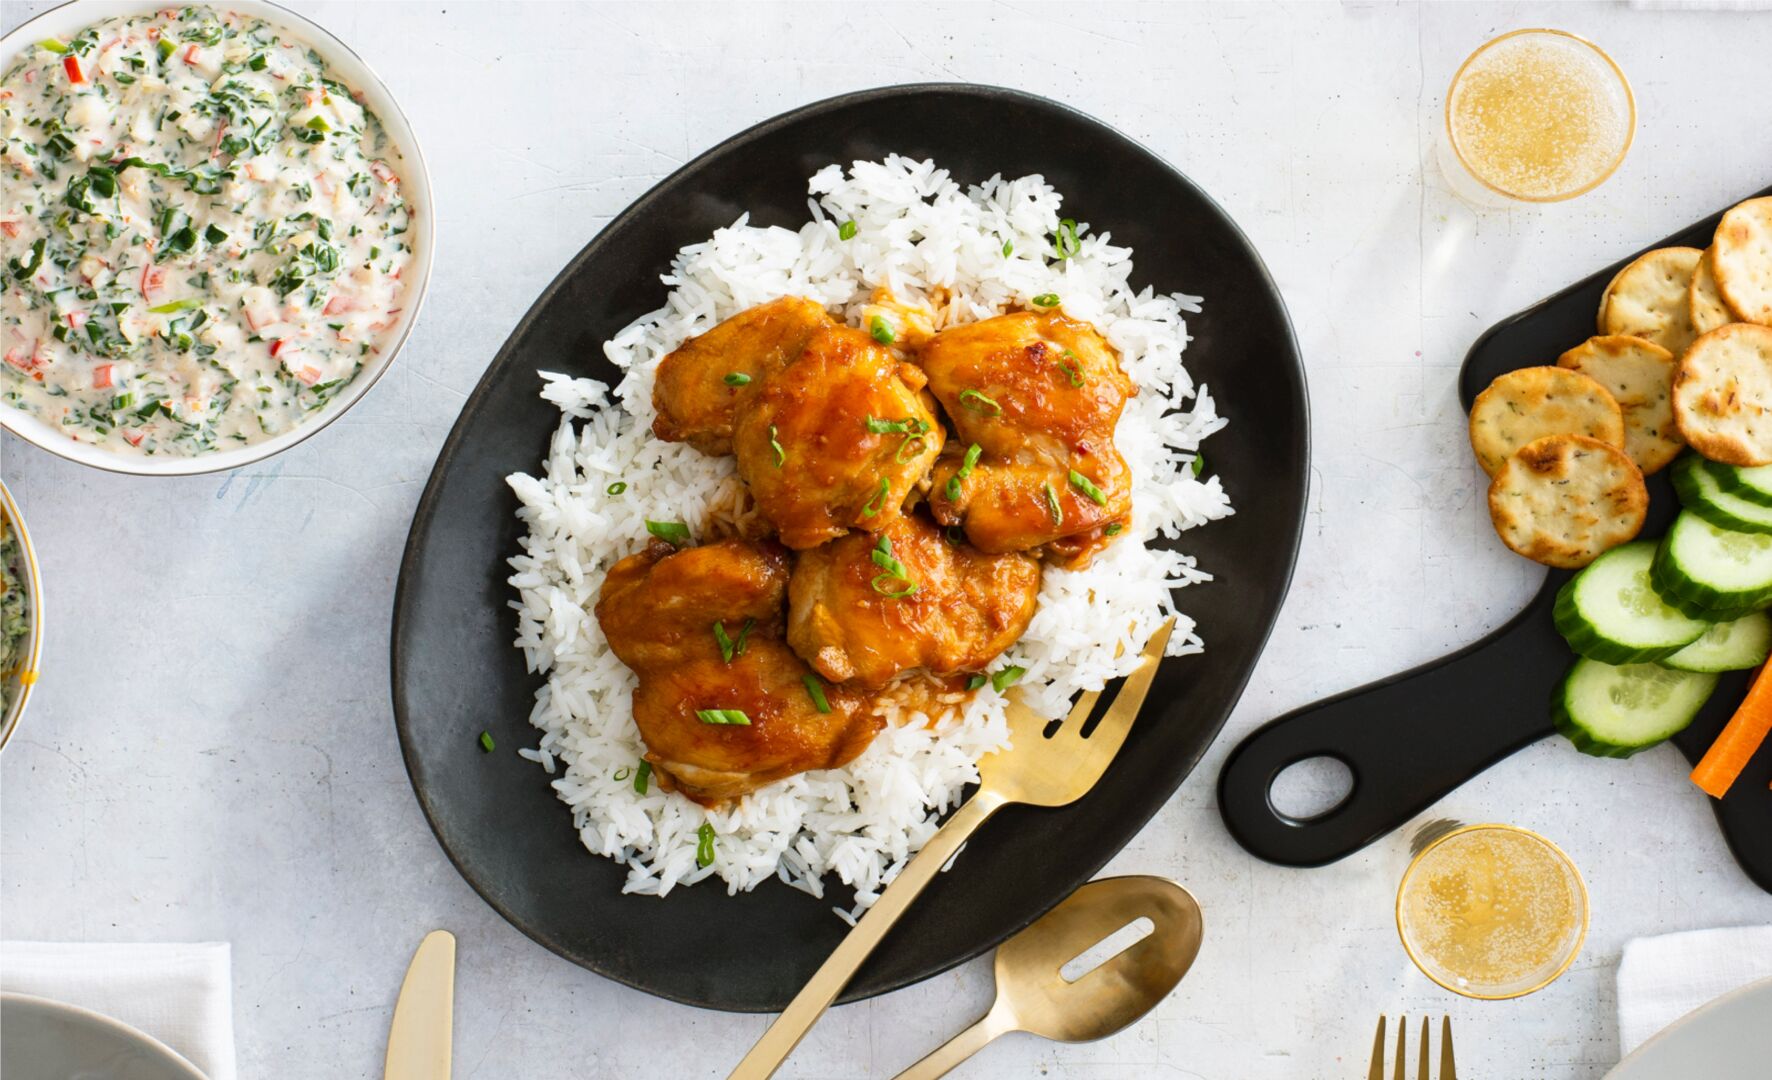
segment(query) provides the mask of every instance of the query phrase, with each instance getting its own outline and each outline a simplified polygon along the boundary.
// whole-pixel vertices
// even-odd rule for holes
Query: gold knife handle
[[[978,827],[1005,803],[1002,797],[983,787],[961,806],[894,880],[733,1071],[729,1080],[765,1080],[772,1076],[915,899]]]

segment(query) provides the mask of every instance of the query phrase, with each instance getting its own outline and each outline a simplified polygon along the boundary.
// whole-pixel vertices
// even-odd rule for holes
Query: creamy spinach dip
[[[24,660],[23,652],[24,640],[29,630],[28,601],[23,583],[23,559],[21,550],[6,514],[0,510],[0,717],[5,714],[11,703],[14,669]]]
[[[296,427],[321,410],[371,362],[400,316],[413,210],[402,195],[403,158],[354,89],[329,77],[326,61],[288,31],[256,18],[194,5],[96,22],[71,38],[40,41],[0,77],[0,246],[5,284],[0,399],[80,440],[123,454],[190,456],[258,442]]]

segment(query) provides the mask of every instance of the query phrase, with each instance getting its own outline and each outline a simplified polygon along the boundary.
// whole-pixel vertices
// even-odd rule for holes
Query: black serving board
[[[715,880],[658,899],[620,894],[625,868],[583,849],[544,772],[513,753],[538,737],[526,721],[539,680],[515,648],[506,559],[518,550],[517,504],[503,477],[540,467],[559,413],[538,396],[541,369],[618,381],[601,343],[666,297],[659,279],[676,251],[749,212],[753,223],[797,228],[807,219],[807,177],[824,166],[898,153],[933,158],[964,184],[1040,172],[1064,195],[1066,212],[1136,250],[1135,286],[1206,294],[1202,313],[1189,317],[1188,367],[1230,421],[1207,448],[1238,513],[1185,535],[1181,546],[1217,577],[1177,597],[1211,643],[1210,656],[1166,659],[1124,751],[1092,793],[1065,809],[1007,808],[980,831],[953,869],[933,883],[846,990],[847,1001],[917,982],[987,950],[1027,925],[1095,874],[1160,808],[1197,763],[1241,694],[1286,592],[1301,529],[1308,472],[1308,422],[1302,365],[1281,296],[1247,237],[1210,197],[1150,151],[1098,121],[1044,98],[999,88],[941,84],[884,88],[824,101],[767,121],[708,151],[646,193],[598,234],[543,293],[488,368],[446,442],[414,516],[394,604],[392,676],[396,724],[414,791],[443,849],[466,880],[509,922],[549,949],[596,972],[647,992],[699,1006],[755,1012],[782,1008],[847,932],[831,908],[850,904],[849,891],[833,885],[822,901],[774,882],[733,897]],[[482,755],[475,742],[484,728],[499,751]],[[561,228],[591,230],[589,222],[561,221]],[[638,547],[640,536],[609,540]]]
[[[1529,605],[1505,625],[1474,645],[1435,662],[1294,711],[1249,734],[1232,752],[1220,773],[1219,802],[1227,827],[1241,845],[1265,861],[1313,867],[1338,860],[1394,830],[1494,763],[1553,732],[1548,702],[1572,659],[1550,616],[1554,595],[1573,572],[1552,570]],[[1592,335],[1600,296],[1613,276],[1634,254],[1488,329],[1471,347],[1460,371],[1459,390],[1465,409],[1498,374],[1520,367],[1553,363],[1562,352]],[[1731,849],[1747,876],[1770,893],[1772,885],[1772,745],[1764,746],[1723,801],[1709,800]],[[1278,774],[1293,763],[1318,756],[1337,758],[1349,767],[1354,783],[1344,802],[1308,820],[1291,819],[1274,807],[1269,790]],[[1727,673],[1694,723],[1672,741],[1694,763],[1703,755],[1742,698],[1750,673]],[[1665,530],[1679,508],[1665,470],[1647,479],[1651,505],[1642,535],[1653,538]],[[1722,211],[1644,249],[1672,246],[1708,247]],[[1624,762],[1579,757],[1571,747],[1568,767],[1628,769]],[[1706,798],[1696,787],[1686,783],[1667,793],[1667,798]]]

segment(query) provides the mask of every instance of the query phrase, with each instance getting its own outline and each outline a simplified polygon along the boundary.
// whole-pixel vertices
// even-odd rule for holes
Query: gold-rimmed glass
[[[1622,69],[1601,47],[1576,34],[1550,28],[1526,28],[1500,35],[1477,48],[1458,69],[1447,92],[1439,157],[1442,169],[1456,192],[1481,203],[1558,202],[1589,192],[1610,178],[1623,162],[1635,137],[1636,113],[1634,94]]]
[[[1577,867],[1558,846],[1531,830],[1499,823],[1458,827],[1428,844],[1411,862],[1399,887],[1395,913],[1404,949],[1422,973],[1446,989],[1468,997],[1491,1000],[1518,997],[1544,988],[1566,971],[1580,951],[1589,923],[1588,894]]]

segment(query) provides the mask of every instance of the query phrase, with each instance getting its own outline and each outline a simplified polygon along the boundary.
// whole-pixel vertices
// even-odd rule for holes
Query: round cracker
[[[1671,352],[1645,339],[1622,335],[1595,337],[1559,357],[1559,366],[1585,374],[1602,384],[1621,408],[1625,431],[1624,449],[1645,475],[1656,473],[1674,460],[1685,446],[1673,417],[1671,387],[1677,361]]]
[[[1772,196],[1763,196],[1737,205],[1724,214],[1715,233],[1713,266],[1719,293],[1733,311],[1746,321],[1762,325],[1772,325]]]
[[[1653,250],[1634,260],[1615,276],[1603,297],[1598,324],[1600,335],[1628,335],[1647,339],[1679,356],[1696,336],[1692,327],[1688,295],[1694,271],[1703,252],[1698,248],[1672,247]]]
[[[1635,537],[1643,526],[1649,498],[1640,472],[1623,451],[1607,443],[1577,435],[1552,435],[1530,442],[1513,453],[1493,477],[1488,496],[1491,517],[1499,537],[1512,550],[1532,560],[1555,567],[1574,568],[1585,566],[1600,554]]]
[[[1553,366],[1520,368],[1497,377],[1477,398],[1470,409],[1469,426],[1471,442],[1479,463],[1487,474],[1494,475],[1508,457],[1522,445],[1550,434],[1581,434],[1621,448],[1625,447],[1625,428],[1622,410],[1603,385],[1582,373]]]
[[[1716,461],[1739,466],[1772,465],[1772,328],[1750,323],[1733,323],[1709,332],[1697,339],[1681,360],[1674,378],[1672,397],[1676,421],[1683,439],[1702,455]]]
[[[1724,325],[1741,320],[1723,299],[1717,287],[1713,269],[1714,247],[1706,251],[1696,267],[1688,293],[1688,310],[1695,334],[1701,335]]]

